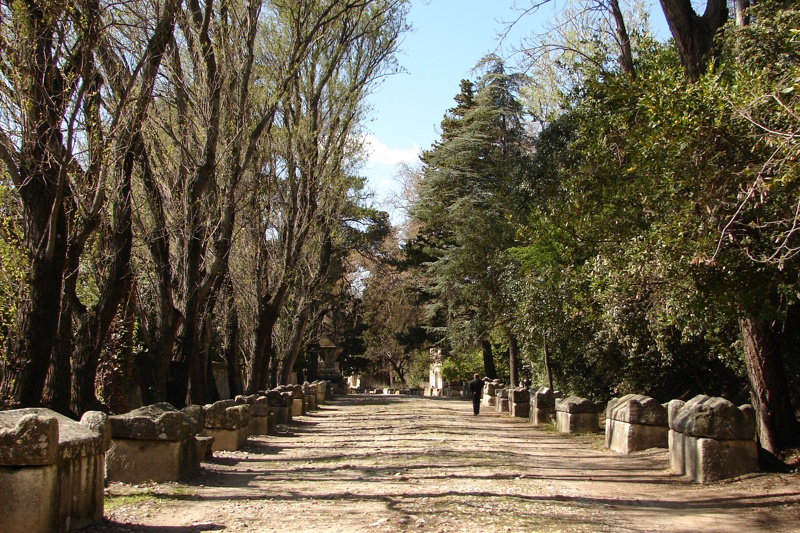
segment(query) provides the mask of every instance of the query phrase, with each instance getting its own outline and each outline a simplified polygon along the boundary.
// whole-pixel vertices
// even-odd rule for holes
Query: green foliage
[[[443,361],[441,373],[443,381],[469,381],[475,373],[483,375],[483,361],[481,352],[478,350],[470,350],[472,351],[456,352],[448,355]]]
[[[26,277],[29,267],[26,253],[22,240],[22,232],[19,226],[21,219],[21,208],[18,197],[5,185],[0,185],[0,347],[6,346],[7,339],[13,336],[17,315],[18,304],[26,297]],[[0,352],[5,351],[0,348]]]
[[[528,206],[527,218],[517,226],[520,243],[510,251],[520,265],[520,280],[507,285],[520,307],[514,318],[535,368],[541,368],[541,346],[547,341],[557,388],[598,398],[630,392],[648,393],[665,399],[701,392],[740,397],[745,385],[741,348],[738,342],[738,318],[744,314],[781,321],[798,295],[797,234],[797,147],[792,134],[798,130],[798,13],[795,5],[769,2],[751,10],[753,23],[745,28],[727,28],[714,69],[696,83],[686,84],[674,48],[640,39],[636,78],[574,65],[583,72],[564,100],[564,107],[536,138],[534,159],[526,180],[518,184]]]
[[[484,73],[475,83],[463,79],[460,92],[455,98],[457,106],[449,110],[442,121],[442,139],[421,156],[424,166],[417,193],[418,198],[411,211],[414,224],[419,228],[414,240],[406,246],[407,256],[423,261],[428,284],[427,318],[432,326],[431,331],[455,350],[471,350],[481,338],[486,338],[502,320],[502,275],[509,261],[505,251],[514,240],[514,230],[509,221],[515,210],[513,198],[515,187],[526,161],[525,147],[528,140],[523,125],[523,109],[516,95],[525,78],[519,74],[508,72],[502,60],[494,56],[486,56],[478,66]]]

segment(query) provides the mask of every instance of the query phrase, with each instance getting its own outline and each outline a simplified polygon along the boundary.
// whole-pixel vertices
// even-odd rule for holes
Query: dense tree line
[[[423,154],[413,180],[414,195],[404,260],[395,263],[398,277],[415,270],[426,314],[415,324],[425,328],[429,345],[440,346],[452,362],[450,369],[464,372],[482,355],[484,374],[495,378],[498,361],[507,361],[499,374],[513,384],[522,378],[600,400],[627,393],[646,393],[664,401],[705,393],[753,403],[758,414],[760,446],[773,454],[796,442],[800,352],[798,342],[799,216],[797,131],[800,126],[800,53],[796,33],[800,13],[795,2],[768,0],[749,7],[739,2],[737,17],[729,16],[725,1],[710,0],[702,16],[686,1],[661,0],[674,39],[660,44],[648,32],[647,17],[634,8],[624,11],[617,2],[581,2],[564,9],[550,31],[524,42],[518,51],[525,76],[492,55],[479,62],[477,80],[465,81],[441,124],[441,139]]]
[[[348,250],[386,231],[384,218],[364,206],[357,166],[363,157],[359,139],[365,116],[364,98],[380,78],[397,69],[394,59],[408,7],[404,0],[238,0],[231,2],[180,0],[114,3],[4,0],[0,8],[0,190],[2,297],[0,396],[5,407],[45,405],[76,416],[93,407],[123,412],[130,384],[138,384],[145,402],[168,400],[178,406],[212,400],[218,395],[210,372],[212,360],[227,360],[232,392],[253,392],[287,380],[299,352],[323,315],[348,298]]]

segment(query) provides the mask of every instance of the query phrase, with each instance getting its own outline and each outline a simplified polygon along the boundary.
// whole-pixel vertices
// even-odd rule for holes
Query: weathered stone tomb
[[[266,392],[266,396],[270,410],[274,415],[276,425],[283,425],[288,424],[291,419],[291,407],[293,400],[291,393],[282,393],[280,390],[274,389]]]
[[[493,380],[491,381],[485,381],[482,397],[482,405],[490,407],[496,407],[497,403],[497,397],[498,391],[503,389],[504,383],[498,380]]]
[[[662,448],[668,448],[668,419],[666,407],[654,399],[643,395],[630,394],[619,398],[614,398],[608,403],[606,411],[605,434],[605,444],[607,448],[617,452],[626,454],[655,447]]]
[[[509,413],[509,393],[508,389],[504,388],[496,388],[496,396],[495,405],[497,413]]]
[[[317,410],[317,387],[307,382],[302,385],[303,389],[304,398],[304,402],[305,411],[313,410]]]
[[[248,426],[248,435],[263,435],[274,434],[275,430],[275,415],[271,413],[269,401],[265,395],[257,394],[243,396],[241,395],[235,397],[235,402],[240,405],[248,405],[250,409],[250,420]]]
[[[156,482],[175,481],[200,468],[200,463],[212,445],[213,437],[197,435],[203,429],[197,420],[185,412],[178,410],[168,403],[161,403],[143,407],[122,415],[109,416],[112,436],[112,444],[106,455],[106,479],[113,481],[136,484],[152,481]]]
[[[543,387],[529,392],[529,420],[533,425],[550,424],[554,424],[556,415],[555,408],[556,400],[561,397],[561,393],[553,390],[547,387]]]
[[[106,414],[98,412],[86,412],[79,423],[48,409],[40,408],[27,408],[0,412],[0,529],[3,533],[17,533],[62,532],[83,527],[103,518],[104,464],[105,453],[110,443],[110,431]]]
[[[250,406],[246,404],[238,404],[233,400],[224,400],[203,406],[204,425],[202,435],[214,437],[212,451],[236,451],[244,445],[247,439],[250,420]]]
[[[685,403],[676,399],[668,403],[669,427],[669,445],[670,467],[677,473],[686,476],[699,483],[711,482],[734,477],[756,471],[758,467],[757,449],[755,440],[756,424],[754,408],[748,404],[737,407],[726,399],[699,395]]]
[[[529,418],[530,404],[530,394],[527,387],[517,387],[517,388],[509,390],[509,413],[512,417]]]
[[[599,423],[598,408],[596,404],[587,399],[574,396],[570,396],[565,399],[557,399],[555,407],[556,413],[556,428],[558,432],[565,433],[576,433],[599,432]]]

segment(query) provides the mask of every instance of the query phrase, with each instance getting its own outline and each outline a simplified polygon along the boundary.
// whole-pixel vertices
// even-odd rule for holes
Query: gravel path
[[[751,531],[800,531],[800,474],[755,474],[727,482],[699,486],[670,474],[666,450],[650,450],[623,457],[602,448],[601,436],[564,436],[488,410],[475,418],[467,401],[393,396],[342,396],[294,422],[278,436],[251,437],[243,451],[217,453],[201,472],[184,482],[135,486],[112,484],[106,492],[106,524],[86,530],[92,532],[123,531],[153,532],[234,531],[394,532],[399,531],[444,532],[540,532]]]

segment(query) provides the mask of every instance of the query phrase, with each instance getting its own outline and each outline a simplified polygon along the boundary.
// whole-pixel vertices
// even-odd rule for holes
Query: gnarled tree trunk
[[[756,412],[758,435],[761,448],[773,454],[793,442],[796,422],[791,403],[788,384],[783,363],[772,326],[766,320],[757,321],[746,316],[739,321],[751,391],[751,400]]]

